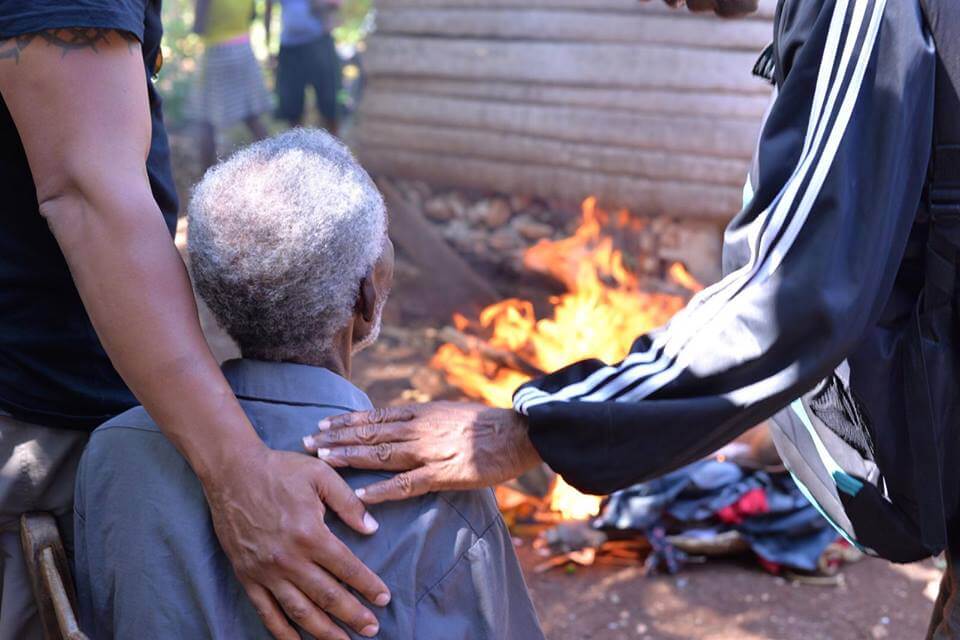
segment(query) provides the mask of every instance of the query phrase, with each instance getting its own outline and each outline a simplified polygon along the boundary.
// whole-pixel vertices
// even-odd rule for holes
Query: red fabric
[[[757,556],[758,563],[762,566],[761,567],[769,573],[776,576],[781,574],[782,570],[782,565],[779,564],[766,559],[760,556]]]
[[[762,488],[755,488],[744,494],[737,502],[722,508],[716,512],[717,517],[723,522],[729,524],[741,524],[745,517],[762,514],[769,512],[769,507],[765,493]]]

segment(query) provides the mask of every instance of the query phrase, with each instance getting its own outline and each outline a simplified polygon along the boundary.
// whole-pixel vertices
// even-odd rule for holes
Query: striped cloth
[[[248,117],[265,113],[270,110],[270,95],[266,87],[261,69],[247,38],[207,46],[196,77],[196,81],[185,105],[185,115],[189,120],[208,123],[219,129],[233,125]]]

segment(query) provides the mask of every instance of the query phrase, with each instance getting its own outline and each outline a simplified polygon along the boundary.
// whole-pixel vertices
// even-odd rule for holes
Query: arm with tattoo
[[[131,53],[139,51],[139,42],[134,35],[124,31],[100,28],[75,27],[52,30],[20,35],[6,40],[0,40],[0,60],[11,59],[19,63],[22,52],[35,41],[39,41],[57,49],[65,56],[72,51],[87,49],[96,53],[99,47],[105,47],[110,45],[112,41],[125,41],[128,49]]]
[[[116,369],[172,443],[181,451],[202,482],[216,531],[238,577],[270,631],[278,638],[300,638],[285,618],[284,611],[316,638],[348,638],[327,613],[367,636],[376,632],[376,619],[346,587],[379,604],[388,599],[386,586],[334,537],[323,522],[325,502],[356,530],[370,534],[363,505],[330,466],[301,454],[271,451],[257,436],[223,376],[203,337],[188,276],[151,191],[145,167],[151,139],[151,117],[143,59],[127,34],[107,29],[61,29],[0,41],[0,91],[20,135],[34,180],[40,210],[62,251],[91,320]]]

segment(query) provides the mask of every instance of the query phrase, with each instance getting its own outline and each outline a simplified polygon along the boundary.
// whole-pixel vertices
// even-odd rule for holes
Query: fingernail
[[[363,488],[359,488],[355,490],[355,494],[358,498],[362,499],[365,495],[367,491]]]
[[[379,630],[379,626],[375,624],[364,627],[361,632],[361,635],[368,637],[374,637]]]
[[[323,419],[319,421],[317,426],[319,430],[327,430],[330,428],[331,424],[329,420],[327,419]]]
[[[364,526],[368,532],[373,533],[379,528],[379,524],[376,520],[369,512],[364,515],[363,522]]]
[[[375,598],[374,603],[376,606],[383,607],[389,604],[391,597],[389,593],[381,593]]]
[[[315,446],[316,442],[313,436],[305,436],[302,440],[304,447],[309,449]]]
[[[317,454],[318,457],[323,458],[329,457],[331,453],[331,450],[327,448],[320,448],[322,449],[318,449]]]

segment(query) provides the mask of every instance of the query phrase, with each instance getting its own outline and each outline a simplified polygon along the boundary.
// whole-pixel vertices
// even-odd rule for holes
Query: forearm
[[[612,366],[595,360],[578,363],[521,388],[514,397],[517,409],[529,415],[533,441],[546,461],[575,485],[608,491],[685,464],[774,413],[815,386],[847,357],[879,318],[892,290],[921,193],[930,150],[934,63],[918,15],[890,17],[897,27],[878,32],[882,8],[874,5],[863,20],[849,20],[867,5],[795,2],[796,10],[782,12],[791,19],[778,29],[778,53],[783,81],[760,140],[759,189],[725,235],[731,268],[723,280],[697,295],[665,330],[638,340],[625,360]],[[846,104],[820,99],[839,89],[832,78],[848,76]],[[857,43],[851,56],[838,54],[836,42]],[[834,76],[828,72],[835,60],[840,66]],[[887,12],[907,11],[889,3]]]
[[[65,256],[78,289],[100,339],[119,373],[167,436],[184,455],[201,478],[207,478],[242,449],[257,446],[260,442],[222,375],[201,333],[195,304],[185,267],[170,239],[164,221],[147,188],[131,189],[128,181],[119,180],[93,192],[71,187],[44,201],[40,207]]]

